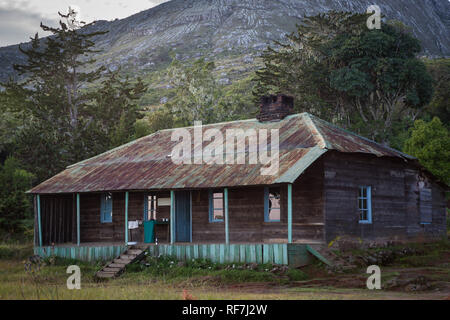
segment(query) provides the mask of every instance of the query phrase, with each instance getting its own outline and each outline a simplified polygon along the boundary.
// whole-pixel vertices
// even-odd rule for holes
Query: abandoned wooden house
[[[145,244],[149,254],[176,255],[179,259],[206,258],[216,261],[267,262],[286,264],[311,247],[325,245],[340,235],[363,239],[409,239],[421,236],[440,237],[446,233],[445,185],[441,184],[412,157],[339,128],[307,113],[293,114],[293,99],[280,94],[263,99],[259,118],[201,126],[200,133],[204,135],[208,129],[216,129],[225,136],[228,129],[239,129],[246,143],[244,153],[248,159],[255,150],[245,136],[266,129],[270,138],[269,151],[273,150],[275,138],[270,132],[278,131],[278,169],[273,175],[263,175],[261,170],[267,165],[261,163],[227,164],[198,162],[177,164],[172,157],[172,151],[179,141],[172,141],[173,130],[163,130],[68,167],[62,172],[33,188],[30,193],[34,195],[36,228],[35,253],[42,255],[57,255],[88,260],[113,258],[125,250],[129,244]],[[204,138],[200,143],[200,148],[204,148],[212,142]],[[193,136],[197,126],[183,129]],[[192,141],[192,148],[198,148],[198,142]]]

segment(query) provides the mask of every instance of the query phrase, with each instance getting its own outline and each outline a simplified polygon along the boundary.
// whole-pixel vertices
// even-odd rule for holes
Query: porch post
[[[77,224],[77,246],[80,246],[80,195],[78,192],[76,195],[76,206]]]
[[[288,184],[288,243],[292,243],[292,184]]]
[[[224,203],[225,201],[224,208],[224,212],[225,230],[225,234],[226,244],[229,244],[229,228],[228,209],[228,188],[224,188]]]
[[[170,214],[170,238],[171,244],[174,244],[175,242],[175,193],[172,189],[170,193],[171,197]]]
[[[125,194],[125,245],[128,245],[128,206],[129,194],[128,190]]]
[[[41,215],[40,200],[40,196],[38,193],[36,196],[37,207],[37,211],[38,229],[38,233],[39,247],[42,247],[42,239],[41,222]]]

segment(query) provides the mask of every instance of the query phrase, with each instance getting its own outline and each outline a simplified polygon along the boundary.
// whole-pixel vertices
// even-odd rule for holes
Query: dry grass
[[[93,276],[99,265],[80,264],[82,274],[81,285],[81,290],[68,290],[66,286],[67,277],[66,270],[68,264],[75,263],[68,261],[61,261],[55,265],[47,265],[35,272],[24,271],[25,253],[16,252],[13,256],[9,254],[7,249],[3,248],[5,256],[0,257],[0,300],[13,299],[50,299],[54,300],[61,299],[67,300],[126,299],[172,300],[189,299],[203,300],[207,299],[222,300],[261,300],[270,299],[279,300],[306,299],[310,300],[323,299],[335,300],[348,299],[449,299],[450,291],[444,290],[433,290],[418,292],[407,292],[399,290],[391,291],[384,290],[372,291],[365,289],[366,270],[361,270],[354,273],[329,276],[324,272],[314,271],[312,266],[303,270],[309,275],[309,279],[302,281],[274,282],[267,281],[229,282],[211,281],[212,275],[188,275],[181,277],[173,278],[162,275],[153,275],[146,272],[128,272],[118,279],[102,282],[96,282]],[[447,257],[441,255],[440,263],[434,258],[436,265],[431,268],[427,262],[428,267],[416,268],[399,266],[383,267],[383,282],[395,277],[407,274],[414,276],[423,274],[441,283],[448,283],[448,263],[444,263]],[[23,250],[30,251],[28,247],[24,246]]]

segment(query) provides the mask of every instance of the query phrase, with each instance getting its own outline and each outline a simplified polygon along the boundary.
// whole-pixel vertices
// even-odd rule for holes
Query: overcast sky
[[[168,0],[0,0],[0,47],[4,46],[28,41],[30,37],[39,31],[39,36],[44,36],[39,26],[41,21],[45,24],[50,25],[56,25],[59,20],[58,11],[64,13],[68,11],[69,5],[74,5],[80,8],[82,21],[89,23],[95,20],[112,20],[116,18],[124,18],[136,13],[150,8]]]

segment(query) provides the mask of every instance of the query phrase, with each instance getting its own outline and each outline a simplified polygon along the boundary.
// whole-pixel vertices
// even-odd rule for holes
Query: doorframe
[[[192,190],[188,191],[190,192],[190,243],[192,243]]]

